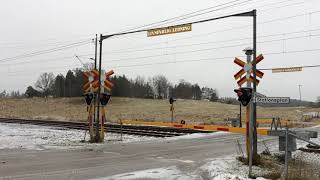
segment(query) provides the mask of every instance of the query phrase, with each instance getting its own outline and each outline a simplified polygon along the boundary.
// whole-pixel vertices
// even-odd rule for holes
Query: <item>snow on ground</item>
[[[233,134],[229,132],[225,132],[219,131],[221,132],[209,133],[196,133],[190,134],[179,136],[165,138],[165,140],[174,140],[191,139],[199,138],[212,137],[216,137],[228,135]]]
[[[98,178],[94,180],[125,180],[148,179],[173,180],[203,180],[207,179],[214,180],[251,180],[247,176],[248,170],[248,166],[243,165],[243,164],[235,159],[235,157],[226,157],[224,158],[219,158],[207,160],[208,162],[197,168],[193,171],[180,169],[176,166],[165,167],[132,172],[114,175],[113,176]],[[259,167],[253,166],[253,172],[257,173],[261,174],[267,172]],[[258,177],[257,180],[265,180],[264,178]]]
[[[84,139],[85,131],[81,130],[75,130],[67,129],[56,127],[52,127],[32,125],[26,124],[20,124],[0,123],[0,149],[31,149],[35,150],[54,149],[77,148],[94,146],[98,146],[103,144],[94,144],[79,142]],[[120,141],[120,134],[112,133],[107,133],[105,136],[105,143],[125,143],[142,141],[145,142],[152,142],[153,140],[162,141],[171,141],[175,140],[188,139],[208,137],[214,137],[223,136],[231,133],[225,132],[219,132],[215,133],[197,133],[174,137],[164,138],[160,138],[141,136],[128,135],[124,134],[123,137],[123,141]],[[89,135],[90,134],[86,133],[86,140],[89,140]]]
[[[199,168],[204,172],[208,172],[208,178],[214,180],[228,180],[226,179],[235,180],[246,180],[251,178],[248,178],[249,167],[245,165],[243,165],[240,161],[236,160],[236,156],[231,156],[229,157],[212,159],[206,164]],[[261,176],[268,172],[267,170],[256,166],[252,166],[252,171],[254,175]],[[259,177],[256,179],[260,180],[264,180],[264,178]]]
[[[170,180],[191,180],[198,179],[197,176],[193,175],[187,175],[182,172],[175,166],[169,166],[171,167],[163,168],[151,169],[122,174],[106,177],[95,179],[96,180],[134,180],[143,179],[145,180],[150,179],[155,180],[153,179]]]
[[[301,146],[302,147],[306,148],[306,145],[310,143],[297,139],[296,140],[297,146],[297,150],[293,152],[291,156],[295,159],[300,159],[307,163],[315,164],[315,165],[319,167],[320,165],[320,154],[316,153],[303,152],[303,151],[298,150]],[[270,142],[266,141],[266,144],[269,149],[272,153],[279,153],[279,142],[277,141]],[[317,138],[311,138],[310,141],[315,143],[320,144],[320,137]],[[319,132],[318,129],[320,126],[320,125],[309,128],[308,130],[314,130]],[[280,152],[283,153],[284,153],[284,151]],[[319,136],[320,136],[320,134],[318,134]]]
[[[84,137],[85,131],[81,130],[73,130],[53,127],[39,126],[35,125],[17,124],[12,124],[0,123],[0,149],[30,149],[36,150],[55,149],[76,148],[98,146],[103,144],[96,144],[84,143],[80,142]],[[123,141],[120,141],[120,135],[113,133],[107,133],[105,137],[105,143],[124,143],[142,141],[146,141],[156,139],[152,137],[147,137],[127,135],[123,135]],[[86,140],[89,140],[89,135],[90,134],[86,133]]]

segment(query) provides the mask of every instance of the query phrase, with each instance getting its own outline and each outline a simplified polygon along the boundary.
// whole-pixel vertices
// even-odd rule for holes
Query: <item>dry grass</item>
[[[30,118],[35,119],[46,119],[78,121],[85,121],[87,115],[85,102],[83,98],[49,98],[46,100],[42,98],[28,98],[24,99],[0,99],[0,117]],[[135,120],[161,121],[163,122],[170,121],[171,117],[169,109],[170,109],[170,105],[167,100],[142,99],[132,98],[128,98],[112,97],[107,107],[107,113],[108,121],[116,121],[120,118],[124,119]],[[239,112],[239,106],[204,101],[188,100],[178,100],[175,105],[175,120],[179,122],[184,119],[188,123],[224,124],[226,123],[223,119],[230,117],[236,117]],[[314,111],[320,112],[320,109],[304,108],[276,108],[258,107],[258,118],[270,118],[274,116],[278,116],[285,119],[296,120],[300,120],[303,113]],[[243,107],[243,113],[245,112]]]
[[[302,160],[294,160],[289,164],[288,175],[288,180],[319,180],[320,178],[320,174],[319,167],[313,164],[311,164],[307,163]]]
[[[253,172],[253,177],[262,177],[268,179],[276,180],[280,178],[281,176],[281,168],[282,166],[280,162],[274,157],[270,155],[263,155],[261,154],[257,159],[257,160],[254,164],[254,166],[257,166],[264,170],[265,171]],[[237,157],[237,160],[241,162],[245,165],[248,165],[248,159],[244,157]]]

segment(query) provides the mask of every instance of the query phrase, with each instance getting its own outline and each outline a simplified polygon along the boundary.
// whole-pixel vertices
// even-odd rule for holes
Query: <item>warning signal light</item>
[[[238,101],[240,101],[240,102],[243,106],[247,106],[251,100],[252,96],[252,88],[238,88],[240,89],[235,89],[234,92],[236,92],[238,97]]]

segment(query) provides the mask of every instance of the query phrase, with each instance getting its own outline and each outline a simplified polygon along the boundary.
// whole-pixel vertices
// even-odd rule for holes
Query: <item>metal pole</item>
[[[239,126],[242,127],[242,107],[241,102],[239,106],[240,107],[239,120],[240,118]]]
[[[100,99],[101,83],[101,70],[102,54],[102,43],[103,39],[102,38],[102,34],[100,34],[100,38],[99,43],[100,43],[99,60],[99,71],[98,90],[97,97],[98,95],[97,102],[98,100],[97,111],[96,128],[96,136],[95,138],[96,142],[99,142],[100,140],[99,125],[99,123],[100,111],[99,113],[100,107]]]
[[[97,69],[97,35],[96,33],[95,44],[95,58],[94,61],[95,59],[94,69]]]
[[[257,23],[256,18],[257,20],[256,14],[256,10],[253,10],[253,75],[254,79],[253,84],[253,92],[255,95],[256,91],[256,66],[257,48]],[[256,123],[257,115],[256,107],[256,103],[254,100],[253,105],[253,110],[252,108],[253,114],[253,120],[252,124],[253,130],[253,142],[252,140],[253,152],[252,150],[254,160],[255,162],[258,155],[257,152],[257,127]]]
[[[311,141],[308,140],[308,139],[298,136],[293,133],[289,131],[288,130],[288,135],[292,136],[296,138],[304,141],[310,143],[308,144],[312,144],[312,145],[320,147],[320,145]]]
[[[253,121],[253,102],[251,101],[247,107],[247,120],[246,125],[247,131],[247,142],[249,165],[249,177],[251,177],[252,171],[252,158],[253,154],[252,151],[253,133],[252,129]],[[247,57],[247,64],[250,64],[251,62],[252,49],[251,48],[247,48],[244,50]],[[252,87],[250,82],[247,82],[247,88],[251,88]],[[250,76],[251,73],[249,72],[247,72],[247,76]],[[249,134],[249,137],[248,136]],[[249,138],[249,141],[248,139]]]
[[[301,98],[301,86],[303,85],[298,85],[299,87],[299,92],[300,102],[299,106],[301,106],[302,99]]]
[[[289,179],[288,178],[288,128],[286,125],[286,131],[285,136],[286,140],[285,153],[285,180]]]
[[[123,139],[123,126],[122,119],[120,119],[121,131],[121,142]]]
[[[94,103],[93,112],[93,121],[96,122],[96,97],[97,99],[96,94],[97,93],[93,92],[94,97],[93,98],[93,105]],[[97,44],[98,46],[97,42],[97,38],[98,40],[97,35],[96,33],[95,44],[95,51],[94,66],[95,71],[97,68]]]
[[[171,107],[171,123],[173,123],[174,119],[174,112],[173,114],[174,108],[173,110],[174,107],[172,102]]]

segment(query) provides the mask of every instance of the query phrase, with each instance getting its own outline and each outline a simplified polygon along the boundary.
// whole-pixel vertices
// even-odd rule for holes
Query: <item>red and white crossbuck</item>
[[[248,63],[246,63],[240,59],[239,58],[235,58],[234,63],[243,68],[233,76],[236,80],[239,79],[237,82],[240,88],[241,87],[243,83],[248,82],[246,81],[253,82],[254,80],[254,78],[252,74],[251,73],[253,72],[252,67],[252,62]],[[256,59],[256,64],[257,64],[263,60],[264,58],[262,54],[260,54]],[[257,77],[262,78],[264,74],[264,73],[258,70],[256,70],[256,75]],[[256,81],[257,85],[258,85],[260,81],[257,78]]]

